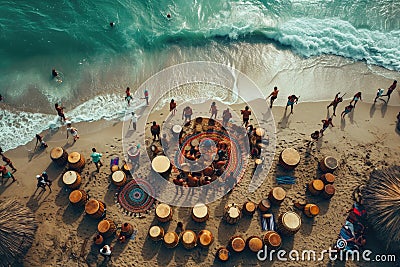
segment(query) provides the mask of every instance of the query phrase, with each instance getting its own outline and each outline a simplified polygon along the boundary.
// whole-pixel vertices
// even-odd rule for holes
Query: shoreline
[[[301,155],[301,163],[294,173],[297,180],[296,185],[285,187],[288,195],[279,209],[274,209],[274,213],[293,209],[292,201],[306,197],[304,193],[304,184],[314,177],[318,160],[325,155],[333,155],[339,158],[340,166],[337,172],[336,195],[328,202],[312,198],[321,208],[321,214],[312,220],[303,217],[303,226],[293,239],[284,239],[283,249],[314,249],[320,251],[327,248],[334,241],[345,219],[344,213],[352,205],[351,194],[355,186],[368,180],[370,171],[374,168],[398,163],[400,152],[400,146],[393,147],[399,137],[399,133],[395,131],[398,108],[389,105],[383,113],[381,104],[377,104],[375,111],[371,113],[371,105],[359,102],[352,117],[347,117],[343,124],[337,115],[333,122],[336,127],[326,130],[324,138],[309,151],[305,145],[313,131],[321,128],[320,120],[325,118],[325,114],[317,115],[326,110],[327,101],[317,103],[301,103],[295,106],[293,115],[283,116],[283,107],[273,107],[277,136],[277,145],[274,161],[267,178],[255,192],[249,195],[248,190],[249,177],[247,173],[242,181],[234,189],[232,194],[209,204],[210,218],[204,225],[195,224],[191,221],[189,208],[174,208],[175,214],[171,223],[164,226],[172,230],[178,221],[183,221],[187,228],[197,231],[205,228],[213,232],[215,240],[209,250],[195,249],[188,251],[180,246],[171,250],[164,248],[162,244],[151,241],[147,236],[148,227],[154,224],[154,211],[141,218],[127,216],[115,203],[116,188],[109,181],[109,159],[116,155],[123,157],[122,136],[122,122],[103,121],[78,123],[74,125],[80,132],[80,138],[73,146],[67,145],[67,152],[77,151],[83,154],[87,160],[86,166],[82,174],[83,180],[81,188],[89,189],[92,197],[103,200],[107,205],[108,217],[119,223],[130,221],[139,232],[135,240],[123,246],[115,244],[115,254],[109,266],[127,266],[132,263],[144,266],[194,264],[201,266],[218,265],[213,261],[217,247],[226,244],[229,238],[236,233],[245,237],[262,234],[258,213],[251,218],[243,218],[236,227],[222,223],[222,214],[224,205],[233,202],[242,204],[246,197],[256,202],[266,196],[275,183],[273,178],[282,174],[277,165],[277,159],[281,150],[287,147],[295,147]],[[65,145],[65,132],[60,130],[47,139],[49,147],[29,161],[28,148],[35,145],[32,143],[4,153],[11,159],[18,170],[14,176],[19,180],[10,186],[2,187],[0,199],[14,197],[34,211],[39,226],[34,243],[24,260],[24,265],[29,266],[68,264],[77,264],[72,255],[78,255],[81,245],[85,238],[89,238],[95,233],[97,222],[88,218],[81,212],[73,212],[68,206],[68,193],[62,185],[62,170],[52,164],[49,154],[52,147]],[[36,187],[35,175],[46,169],[53,184],[53,193],[46,192],[40,197],[31,196]],[[263,265],[253,254],[247,252],[242,255],[234,255],[228,264],[241,265]],[[103,166],[99,174],[92,172],[96,169],[88,160],[92,146],[103,154]],[[87,264],[92,267],[101,262],[101,257],[97,257],[97,249],[87,245]],[[377,253],[387,253],[372,234],[368,236],[367,247]],[[168,110],[165,106],[161,111],[151,112],[149,121],[159,118],[160,113],[168,114]],[[275,261],[272,266],[286,266],[287,263]],[[340,114],[345,104],[341,103],[336,113]],[[375,266],[364,262],[356,266]],[[299,266],[308,266],[306,262],[299,262]],[[234,111],[243,106],[234,106]],[[355,266],[353,262],[348,266]]]

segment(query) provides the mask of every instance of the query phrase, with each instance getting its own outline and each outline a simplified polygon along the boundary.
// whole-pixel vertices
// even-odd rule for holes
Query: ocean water
[[[369,82],[358,78],[374,74],[389,80],[398,77],[400,70],[400,1],[352,0],[331,1],[315,0],[246,0],[168,0],[54,1],[0,0],[0,92],[5,98],[4,103],[0,103],[0,146],[7,150],[30,141],[36,132],[60,126],[53,108],[55,102],[62,102],[73,121],[93,121],[101,119],[121,119],[127,107],[123,99],[125,87],[129,86],[134,90],[149,77],[168,66],[196,60],[218,62],[237,68],[256,82],[267,94],[276,83],[285,90],[302,95],[302,101],[314,101],[330,99],[333,93],[328,90],[312,91],[328,80],[339,88],[347,85],[342,82],[346,78],[353,80],[355,87],[364,87]],[[51,78],[51,70],[54,66],[60,73],[62,84]],[[131,108],[139,107],[143,101],[136,101]],[[108,24],[112,21],[117,24],[112,29]]]

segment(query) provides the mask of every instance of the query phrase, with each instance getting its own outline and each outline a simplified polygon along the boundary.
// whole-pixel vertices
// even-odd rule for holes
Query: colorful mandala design
[[[140,179],[134,179],[127,183],[118,194],[117,198],[119,203],[123,209],[134,214],[135,215],[146,212],[154,206],[155,199],[145,192],[151,192],[154,196],[154,190],[148,182]]]

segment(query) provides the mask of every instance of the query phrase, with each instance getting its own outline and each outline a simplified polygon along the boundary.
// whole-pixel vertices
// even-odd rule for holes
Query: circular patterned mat
[[[134,179],[127,183],[118,194],[117,200],[121,207],[126,211],[132,215],[140,215],[140,213],[145,213],[153,207],[155,202],[154,198],[150,196],[147,192],[152,192],[152,195],[154,195],[154,190],[152,186],[146,181],[141,179]]]
[[[246,169],[247,163],[246,159],[248,154],[245,150],[243,145],[241,145],[236,136],[232,135],[228,135],[224,133],[220,132],[203,132],[201,133],[191,134],[183,138],[180,147],[185,152],[185,147],[190,146],[191,141],[194,139],[202,140],[203,139],[210,139],[217,143],[222,141],[229,144],[227,151],[229,161],[228,159],[225,169],[225,173],[228,174],[232,172],[239,182],[243,175]],[[181,153],[177,153],[175,156],[175,162],[179,164],[183,164],[185,156]]]

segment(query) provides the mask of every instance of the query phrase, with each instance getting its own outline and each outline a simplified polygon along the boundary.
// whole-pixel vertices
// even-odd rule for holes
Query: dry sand
[[[185,228],[195,230],[208,229],[214,234],[215,240],[209,249],[197,247],[191,250],[186,250],[180,245],[174,249],[167,249],[160,243],[155,243],[148,238],[147,232],[151,225],[156,224],[154,212],[138,218],[125,215],[115,203],[116,188],[110,183],[109,159],[117,155],[123,158],[122,139],[123,123],[106,121],[76,124],[81,137],[74,145],[71,140],[66,142],[64,129],[45,135],[50,148],[40,153],[32,154],[31,150],[34,146],[34,142],[5,153],[14,163],[18,170],[15,175],[19,182],[0,186],[0,200],[16,197],[34,211],[39,226],[33,245],[23,261],[24,266],[218,266],[325,266],[329,264],[327,258],[322,262],[281,262],[276,260],[272,262],[258,262],[256,255],[247,251],[237,255],[233,255],[228,263],[223,264],[214,260],[217,248],[227,244],[230,237],[239,234],[246,238],[252,235],[263,235],[258,212],[251,218],[243,217],[237,225],[227,225],[222,219],[224,205],[234,202],[241,205],[248,199],[258,202],[265,197],[275,184],[275,177],[284,174],[283,170],[277,165],[279,153],[285,148],[290,147],[296,148],[300,153],[302,159],[293,174],[298,180],[294,186],[285,186],[288,195],[281,206],[272,208],[275,215],[293,209],[293,200],[305,198],[321,207],[321,213],[313,220],[302,215],[303,222],[300,231],[292,238],[284,237],[282,249],[289,250],[313,249],[319,253],[333,244],[346,217],[346,212],[353,203],[351,193],[356,186],[368,180],[370,171],[376,167],[398,164],[400,149],[399,134],[395,129],[396,116],[399,111],[398,107],[387,106],[377,103],[373,109],[370,104],[358,103],[354,112],[342,122],[339,116],[333,120],[335,127],[327,130],[322,140],[310,150],[306,145],[312,132],[321,128],[321,119],[325,119],[327,102],[318,103],[301,103],[295,106],[294,114],[285,117],[282,107],[273,107],[277,133],[277,145],[274,163],[265,181],[255,193],[251,194],[247,192],[251,170],[247,171],[241,183],[236,186],[232,194],[214,202],[209,205],[210,219],[204,224],[194,223],[190,217],[190,208],[182,208],[174,207],[174,216],[172,221],[162,225],[167,229],[175,229],[177,222],[183,221]],[[98,248],[92,245],[91,239],[97,230],[97,221],[89,218],[81,211],[76,211],[70,207],[68,199],[69,191],[63,187],[61,177],[64,170],[54,166],[49,155],[51,147],[62,146],[69,152],[76,151],[82,153],[88,160],[93,146],[103,154],[104,165],[99,174],[95,173],[95,165],[88,163],[82,173],[82,189],[90,190],[90,196],[104,201],[107,206],[107,216],[119,224],[128,221],[139,231],[136,239],[124,244],[117,244],[116,240],[111,241],[114,248],[112,260],[106,264],[98,253]],[[317,164],[320,159],[329,155],[339,158],[340,165],[336,173],[336,195],[329,201],[311,197],[305,193],[305,184],[320,175]],[[45,169],[53,181],[52,194],[48,191],[38,196],[33,194],[36,188],[35,175],[40,173]],[[376,234],[372,233],[368,235],[367,248],[376,253],[385,253],[384,248],[376,238]],[[376,263],[335,262],[334,266],[376,266]],[[83,258],[79,258],[82,245],[87,237],[89,241]],[[151,120],[159,118],[160,113],[167,114],[165,110],[152,113]],[[344,103],[338,107],[338,115],[344,109]],[[393,262],[388,264],[378,266],[393,266]],[[181,107],[177,115],[180,117]],[[140,118],[140,124],[145,123]]]

